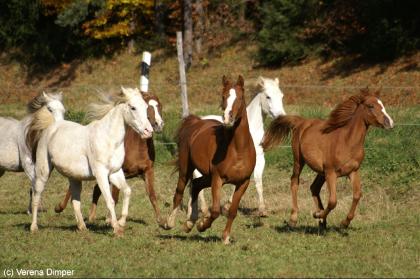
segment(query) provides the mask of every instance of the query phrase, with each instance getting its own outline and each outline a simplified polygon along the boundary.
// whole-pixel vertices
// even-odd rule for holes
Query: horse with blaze
[[[249,184],[252,173],[255,166],[256,154],[254,144],[249,129],[244,92],[244,78],[240,75],[234,85],[223,75],[222,106],[224,111],[223,118],[223,124],[215,120],[204,120],[192,114],[184,119],[178,131],[177,137],[178,151],[177,166],[179,174],[177,186],[173,200],[173,209],[165,224],[161,224],[163,228],[170,229],[174,227],[176,214],[182,200],[185,187],[191,179],[192,213],[184,224],[183,228],[187,232],[191,231],[198,218],[198,209],[197,198],[200,191],[207,187],[211,187],[212,197],[212,205],[210,211],[210,216],[203,216],[197,225],[198,231],[202,232],[209,228],[220,213],[221,186],[228,183],[236,185],[230,209],[229,207],[227,222],[223,234],[223,243],[229,244],[232,223],[237,214],[239,203]],[[192,175],[196,168],[203,176],[192,180]]]
[[[370,94],[368,90],[363,90],[360,94],[352,96],[337,106],[331,113],[328,120],[312,119],[307,119],[297,116],[281,116],[273,120],[262,142],[262,146],[266,150],[283,141],[291,130],[292,136],[291,141],[294,159],[293,173],[291,179],[292,207],[289,225],[295,226],[297,222],[298,211],[297,194],[300,174],[305,164],[318,174],[310,187],[316,210],[313,214],[314,218],[320,219],[320,226],[325,227],[328,214],[335,208],[337,202],[336,195],[336,181],[338,177],[346,176],[350,179],[353,189],[353,201],[349,212],[346,218],[340,224],[347,229],[354,216],[357,205],[361,197],[361,182],[359,169],[364,158],[364,142],[370,125],[387,129],[393,128],[394,124],[392,118],[388,115],[382,102],[376,94]],[[329,195],[327,208],[324,207],[320,197],[320,190],[326,181]]]

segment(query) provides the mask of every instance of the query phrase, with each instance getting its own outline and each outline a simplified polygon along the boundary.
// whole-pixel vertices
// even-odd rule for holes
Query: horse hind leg
[[[328,204],[326,209],[320,211],[319,217],[323,220],[320,223],[320,227],[324,229],[326,228],[326,224],[327,224],[326,220],[328,215],[336,206],[337,201],[336,194],[336,184],[337,176],[335,172],[333,171],[329,171],[331,172],[327,172],[325,177],[328,189],[329,195]]]
[[[312,195],[313,200],[316,208],[316,210],[313,214],[314,219],[315,218],[320,218],[321,211],[325,209],[324,208],[320,196],[320,192],[323,185],[325,181],[325,177],[323,175],[319,174],[318,174],[311,185],[310,188]]]
[[[70,188],[69,188],[66,193],[65,197],[64,198],[60,203],[56,205],[54,209],[56,213],[61,213],[67,206],[69,200],[71,196],[71,192]]]
[[[262,180],[265,163],[264,153],[260,154],[258,154],[256,158],[256,164],[254,170],[254,174],[253,174],[255,182],[258,198],[258,215],[261,217],[267,217],[268,215],[266,208],[266,207],[263,196],[263,185]]]
[[[203,194],[203,189],[210,186],[211,184],[211,178],[208,176],[202,176],[200,177],[192,180],[191,183],[191,196],[188,204],[187,219],[183,225],[183,229],[186,233],[190,232],[193,227],[198,219],[198,200],[199,196]],[[203,216],[207,217],[210,215],[205,215]]]
[[[72,203],[75,215],[78,230],[82,231],[87,230],[87,228],[82,215],[81,210],[81,201],[80,197],[82,186],[82,185],[81,181],[76,180],[72,179],[69,179],[71,195],[72,199]]]
[[[198,195],[199,202],[200,206],[201,213],[205,216],[208,216],[209,214],[209,209],[206,201],[204,196],[204,192],[202,191],[200,191]],[[202,177],[202,175],[196,168],[193,173],[193,179],[196,179]],[[189,203],[191,203],[191,199],[190,197]]]
[[[156,193],[154,187],[154,172],[153,168],[148,168],[145,172],[145,181],[146,191],[149,197],[149,199],[151,203],[154,210],[157,223],[160,224],[162,221],[160,210],[157,204],[157,200]]]
[[[96,219],[96,214],[97,204],[99,199],[101,195],[101,191],[97,183],[94,187],[92,195],[92,199],[91,206],[89,210],[89,222],[94,222]]]
[[[304,165],[304,161],[301,158],[297,160],[295,155],[295,160],[293,169],[293,173],[291,177],[291,186],[292,204],[292,208],[289,222],[289,226],[294,227],[296,226],[298,217],[298,206],[297,197],[299,182],[299,178]]]

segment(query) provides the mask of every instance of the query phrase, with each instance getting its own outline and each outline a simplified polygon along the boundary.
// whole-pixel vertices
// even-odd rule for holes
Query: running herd
[[[109,221],[116,235],[122,235],[128,213],[131,190],[125,179],[140,176],[145,180],[147,193],[154,209],[157,222],[163,229],[172,229],[183,198],[185,187],[190,184],[191,193],[186,220],[181,228],[188,233],[196,225],[198,231],[205,231],[220,214],[222,209],[227,210],[227,221],[222,237],[223,243],[229,244],[232,224],[237,214],[239,203],[249,184],[253,173],[258,195],[260,216],[267,216],[263,195],[262,178],[265,163],[264,152],[282,142],[291,134],[291,142],[294,161],[291,182],[292,208],[289,225],[296,226],[298,215],[297,194],[300,174],[305,164],[318,174],[310,187],[316,210],[313,214],[325,228],[327,216],[336,206],[336,181],[338,177],[349,176],[353,189],[353,200],[349,212],[340,225],[348,227],[355,214],[356,207],[361,196],[361,187],[359,169],[364,157],[364,142],[369,126],[391,129],[395,125],[377,95],[365,90],[337,105],[327,120],[313,119],[286,115],[283,105],[283,94],[280,89],[278,79],[258,78],[258,84],[261,89],[247,106],[245,98],[244,79],[240,75],[235,83],[223,75],[221,95],[222,116],[210,116],[200,117],[191,114],[183,119],[176,134],[178,151],[176,161],[178,180],[174,194],[172,210],[167,218],[162,218],[154,189],[154,171],[155,151],[152,133],[163,130],[162,105],[157,96],[134,89],[121,87],[119,94],[104,96],[102,102],[90,105],[87,113],[90,123],[86,126],[64,119],[64,108],[61,94],[41,94],[28,103],[28,114],[22,121],[0,117],[0,178],[6,171],[25,172],[32,183],[28,213],[32,213],[31,232],[38,231],[37,219],[41,196],[53,168],[69,179],[69,188],[63,200],[55,208],[56,212],[61,212],[71,198],[79,231],[86,229],[80,202],[82,180],[96,180],[89,217],[90,223],[96,219],[96,205],[102,193],[109,211]],[[232,184],[236,186],[227,204],[221,206],[221,189],[224,184]],[[211,187],[212,204],[209,211],[201,190]],[[114,208],[121,190],[123,195],[121,216],[118,220]],[[320,190],[326,181],[328,200],[325,208],[320,197]],[[273,118],[268,131],[264,131],[264,121],[265,114]],[[201,207],[201,218],[199,212],[199,199]]]

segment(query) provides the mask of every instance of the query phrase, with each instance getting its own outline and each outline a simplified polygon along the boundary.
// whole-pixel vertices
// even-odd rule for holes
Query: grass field
[[[195,229],[189,234],[183,233],[178,225],[186,219],[185,211],[178,213],[176,229],[165,231],[158,228],[142,181],[136,178],[129,181],[133,191],[124,238],[115,238],[110,227],[105,222],[106,209],[102,199],[98,205],[98,221],[88,225],[89,232],[78,232],[71,205],[61,214],[54,213],[53,208],[62,199],[67,186],[66,180],[54,171],[43,194],[44,206],[48,209],[39,216],[39,232],[32,235],[29,231],[31,219],[26,213],[29,183],[23,173],[6,173],[0,180],[0,276],[4,277],[6,269],[19,269],[44,271],[48,268],[74,270],[73,277],[364,277],[420,277],[420,95],[419,53],[387,65],[352,65],[350,57],[328,62],[309,61],[299,65],[275,69],[253,68],[252,46],[236,45],[210,58],[207,67],[194,66],[188,74],[190,111],[197,114],[218,113],[221,74],[245,75],[247,98],[255,89],[254,82],[258,76],[279,77],[287,113],[313,117],[326,117],[336,103],[357,92],[360,86],[382,87],[382,98],[396,125],[392,131],[371,128],[366,141],[366,154],[361,173],[363,196],[349,229],[340,229],[339,225],[350,207],[352,194],[348,179],[339,179],[337,208],[329,215],[328,230],[324,233],[319,231],[317,221],[310,216],[313,204],[309,188],[315,174],[306,167],[302,173],[299,194],[299,219],[297,228],[290,230],[283,222],[289,218],[291,200],[289,186],[293,156],[287,142],[266,154],[266,167],[264,175],[264,194],[269,213],[267,218],[258,218],[256,191],[253,181],[241,201],[239,213],[232,228],[233,245],[225,246],[219,241],[226,221],[225,217],[218,218],[209,230],[200,235]],[[122,53],[108,60],[90,60],[65,65],[48,75],[30,78],[24,75],[24,69],[17,64],[0,65],[0,115],[21,118],[25,115],[24,105],[28,99],[46,88],[50,91],[63,90],[68,119],[83,122],[85,105],[95,99],[95,90],[115,90],[121,84],[127,86],[137,84],[139,57]],[[176,57],[154,52],[151,71],[151,90],[159,96],[163,104],[165,124],[163,133],[155,136],[157,157],[155,177],[160,206],[164,215],[170,212],[177,176],[168,162],[172,160],[176,148],[171,143],[180,118],[180,107]],[[86,218],[94,182],[83,183],[82,210]],[[225,201],[233,187],[227,185],[223,188]],[[309,85],[324,85],[320,89]],[[120,203],[116,212],[122,212]],[[325,201],[325,188],[321,193]]]
[[[367,152],[362,170],[363,196],[355,218],[348,230],[340,229],[338,224],[346,214],[351,202],[351,187],[346,179],[341,179],[338,188],[338,206],[329,217],[329,228],[325,233],[319,232],[317,222],[311,217],[312,203],[308,187],[315,175],[305,167],[299,194],[300,213],[298,227],[291,231],[283,222],[289,218],[290,204],[289,179],[292,163],[290,148],[278,148],[267,154],[267,165],[264,178],[264,192],[270,215],[266,218],[259,218],[256,213],[257,204],[255,188],[252,183],[240,204],[240,212],[234,223],[232,234],[235,243],[225,247],[220,240],[226,219],[221,217],[215,221],[211,229],[200,235],[195,229],[189,234],[181,232],[179,223],[185,220],[185,211],[178,214],[177,227],[170,232],[159,229],[154,220],[152,209],[145,192],[143,182],[138,179],[129,180],[133,190],[127,226],[123,238],[115,238],[110,227],[105,224],[105,207],[102,199],[98,211],[98,221],[88,225],[89,232],[77,232],[73,212],[70,206],[61,214],[54,213],[53,207],[62,198],[67,186],[66,180],[54,171],[43,194],[44,204],[47,210],[39,216],[39,232],[31,234],[29,230],[31,218],[26,214],[28,181],[23,174],[8,173],[0,179],[0,234],[2,245],[0,252],[0,271],[7,269],[21,269],[44,270],[48,268],[74,270],[74,277],[100,276],[109,277],[155,276],[160,277],[309,277],[418,277],[420,273],[420,224],[419,191],[420,130],[418,126],[401,126],[402,123],[419,123],[420,115],[419,105],[405,108],[391,107],[387,110],[398,125],[391,131],[371,129],[366,142]],[[171,160],[173,149],[170,145],[157,144],[156,187],[159,194],[159,203],[165,215],[169,212],[175,184],[176,177],[167,161]],[[167,111],[165,115],[166,123],[165,132],[155,138],[158,143],[172,141],[172,134],[178,122],[175,111]],[[329,110],[325,108],[293,105],[288,107],[288,112],[304,115],[325,117]],[[87,215],[93,182],[85,182],[82,199],[83,213]],[[217,112],[217,107],[210,107],[198,113]],[[8,106],[0,106],[1,113],[15,109]],[[232,188],[225,185],[225,200]]]

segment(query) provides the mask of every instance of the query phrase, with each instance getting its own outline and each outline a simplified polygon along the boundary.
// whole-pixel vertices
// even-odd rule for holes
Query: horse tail
[[[56,121],[50,111],[45,106],[40,109],[34,112],[29,123],[26,128],[25,134],[25,142],[32,155],[33,160],[35,163],[37,145],[43,131]]]
[[[290,131],[300,125],[304,120],[304,118],[297,116],[280,116],[273,120],[269,127],[268,131],[266,131],[263,139],[261,145],[265,151],[271,148],[285,140],[289,134]]]

